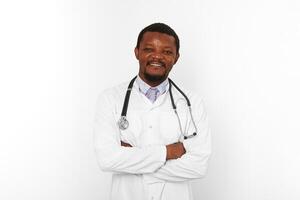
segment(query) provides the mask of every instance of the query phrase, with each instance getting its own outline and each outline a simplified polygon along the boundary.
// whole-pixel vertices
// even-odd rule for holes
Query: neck
[[[162,79],[154,80],[150,80],[144,77],[143,75],[139,74],[139,77],[146,83],[152,87],[155,87],[159,85],[167,79],[167,77]]]
[[[161,80],[155,80],[151,81],[142,76],[139,75],[142,80],[150,86],[153,87],[155,87],[159,85],[164,81],[166,80],[166,78]]]

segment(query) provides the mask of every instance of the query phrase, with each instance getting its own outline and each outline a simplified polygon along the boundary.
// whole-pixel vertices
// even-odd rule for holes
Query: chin
[[[146,79],[151,82],[164,81],[166,77],[166,74],[155,74],[145,73],[144,75],[145,79]]]

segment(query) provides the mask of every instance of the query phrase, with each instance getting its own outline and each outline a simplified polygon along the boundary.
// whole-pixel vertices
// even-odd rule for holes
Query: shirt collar
[[[151,86],[149,85],[141,79],[139,75],[138,74],[136,81],[137,84],[139,88],[139,91],[144,94],[146,94],[146,93],[149,89],[150,87],[151,89]],[[153,88],[157,88],[159,92],[159,94],[161,94],[165,93],[168,88],[169,82],[167,78],[166,80],[165,80],[159,85],[155,87],[152,87]]]

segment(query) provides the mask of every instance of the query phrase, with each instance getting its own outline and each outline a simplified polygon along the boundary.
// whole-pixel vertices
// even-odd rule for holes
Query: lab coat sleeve
[[[104,93],[99,96],[97,103],[96,111],[94,131],[94,135],[95,149],[98,163],[100,167],[103,171],[108,171],[120,173],[142,174],[147,173],[151,173],[155,171],[162,166],[163,166],[166,160],[166,147],[162,145],[156,145],[144,147],[125,147],[121,146],[120,141],[119,131],[116,120],[113,114],[113,100],[107,96],[108,95]]]
[[[208,121],[206,112],[204,108],[203,102],[201,99],[196,105],[194,102],[193,114],[198,131],[198,135],[192,138],[183,141],[186,152],[181,158],[174,160],[168,160],[163,166],[153,173],[145,175],[146,179],[149,183],[154,182],[161,180],[168,181],[175,181],[175,182],[201,178],[205,175],[207,170],[208,162],[211,152],[211,143],[210,130],[208,126]]]

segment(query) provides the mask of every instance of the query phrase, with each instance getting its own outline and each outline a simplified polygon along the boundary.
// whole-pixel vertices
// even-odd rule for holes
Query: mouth
[[[148,67],[149,66],[156,67],[165,67],[165,63],[161,62],[154,61],[151,61],[147,62]]]

